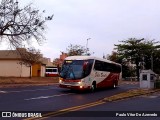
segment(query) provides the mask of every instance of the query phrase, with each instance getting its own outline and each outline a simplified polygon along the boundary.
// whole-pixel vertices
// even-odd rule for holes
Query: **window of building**
[[[147,74],[143,74],[142,76],[142,80],[147,80]]]

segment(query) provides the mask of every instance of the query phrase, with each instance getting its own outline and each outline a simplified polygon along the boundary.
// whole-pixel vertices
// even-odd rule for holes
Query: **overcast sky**
[[[158,42],[160,39],[160,0],[33,0],[34,5],[41,10],[46,10],[46,15],[54,14],[53,20],[47,23],[48,26],[46,36],[47,40],[42,46],[34,45],[40,49],[44,56],[53,59],[59,57],[61,51],[65,52],[67,47],[71,44],[77,44],[81,45],[86,46],[87,40],[88,38],[92,38],[88,42],[88,46],[91,53],[94,52],[94,56],[101,57],[105,54],[111,54],[114,48],[114,44],[118,44],[120,40],[125,40],[132,37],[139,38],[156,39]],[[29,0],[20,0],[23,2],[29,3]],[[1,49],[4,46],[0,45]]]

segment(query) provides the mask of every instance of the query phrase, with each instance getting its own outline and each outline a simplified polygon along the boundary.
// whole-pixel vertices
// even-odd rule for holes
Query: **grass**
[[[149,94],[160,91],[160,89],[154,89],[156,90],[152,89],[154,90],[144,89],[134,89],[136,90],[131,90],[118,94],[114,95],[110,97],[104,98],[104,101],[114,101],[124,99],[133,97],[143,95]]]

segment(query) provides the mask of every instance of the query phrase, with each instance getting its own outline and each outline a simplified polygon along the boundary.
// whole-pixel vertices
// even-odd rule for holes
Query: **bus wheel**
[[[93,82],[91,88],[91,92],[94,92],[96,89],[96,82]]]
[[[116,82],[113,83],[113,88],[116,88],[117,86]]]

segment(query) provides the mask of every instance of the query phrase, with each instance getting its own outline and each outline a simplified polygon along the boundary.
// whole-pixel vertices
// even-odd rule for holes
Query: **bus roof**
[[[96,57],[92,56],[68,56],[70,57],[66,57],[65,60],[84,60],[93,59],[106,62],[111,63],[117,64],[118,65],[122,65],[120,64],[109,60]]]

